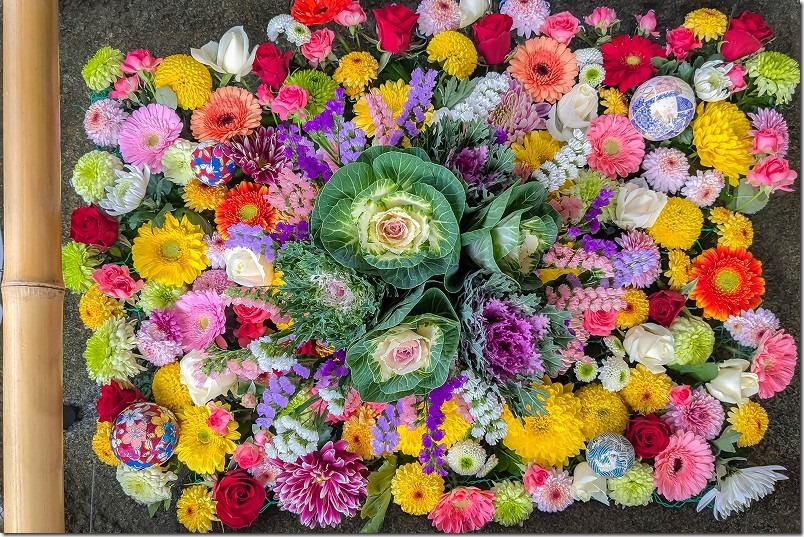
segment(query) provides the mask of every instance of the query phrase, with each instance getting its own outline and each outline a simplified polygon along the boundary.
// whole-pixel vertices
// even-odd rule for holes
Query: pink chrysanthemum
[[[724,323],[724,327],[728,330],[733,339],[743,346],[757,348],[759,345],[760,339],[764,332],[769,331],[775,331],[779,329],[780,323],[777,317],[769,310],[762,308],[758,308],[754,310],[741,311],[739,315],[732,315],[728,317]]]
[[[721,172],[711,169],[704,172],[698,170],[696,175],[690,176],[680,191],[682,195],[699,207],[706,207],[712,205],[716,200],[725,185],[725,181]]]
[[[319,451],[307,454],[290,463],[282,462],[282,470],[276,478],[275,494],[281,509],[291,512],[299,516],[299,522],[310,528],[336,526],[341,522],[342,517],[354,517],[361,508],[361,501],[367,497],[367,468],[361,463],[358,455],[346,451],[347,441],[341,440],[334,443],[330,440]]]
[[[753,130],[749,131],[752,136],[756,136],[756,132],[767,130],[775,134],[780,141],[777,154],[779,156],[784,157],[788,151],[789,141],[789,137],[788,126],[783,116],[776,110],[772,108],[761,108],[755,113],[748,113],[747,115],[752,121]]]
[[[574,502],[571,493],[573,480],[566,471],[555,469],[551,469],[550,475],[542,486],[537,488],[533,495],[533,499],[538,509],[543,512],[561,512]]]
[[[225,270],[219,269],[214,269],[203,272],[193,283],[192,290],[197,292],[200,291],[211,290],[221,295],[228,287],[235,284],[229,280]]]
[[[261,485],[269,490],[273,489],[276,483],[276,479],[281,471],[281,467],[276,465],[276,461],[266,456],[257,464],[247,469],[247,472],[255,478]]]
[[[759,387],[759,398],[766,399],[783,390],[789,385],[793,377],[797,359],[797,350],[794,338],[783,330],[773,331],[769,330],[763,332],[759,339],[758,346],[752,360],[751,372],[757,374]]]
[[[121,127],[125,121],[130,116],[127,112],[120,108],[118,101],[111,99],[102,99],[93,103],[87,110],[84,120],[84,125],[85,131],[89,139],[98,146],[114,146],[118,144],[118,138]]]
[[[438,502],[428,516],[436,530],[446,533],[466,533],[480,529],[493,518],[495,493],[490,490],[482,490],[476,487],[457,487],[441,496]]]
[[[639,134],[626,117],[613,114],[606,114],[592,120],[586,134],[593,150],[588,157],[590,167],[612,178],[625,177],[632,173],[638,171],[644,152],[645,145],[643,137]]]
[[[175,313],[169,310],[153,310],[148,318],[142,322],[136,336],[138,349],[145,359],[157,366],[163,366],[173,362],[183,353],[183,348],[181,343],[182,333]]]
[[[416,11],[419,15],[418,23],[419,31],[423,36],[431,36],[449,30],[456,30],[460,27],[461,13],[458,3],[454,0],[423,0]]]
[[[289,163],[283,146],[279,141],[275,129],[271,127],[261,127],[247,136],[237,135],[229,143],[224,146],[224,151],[245,174],[253,178],[257,183],[266,184],[273,184],[278,180],[280,173]]]
[[[691,432],[676,431],[670,438],[669,445],[655,459],[654,483],[659,493],[670,501],[681,501],[686,500],[702,491],[713,474],[714,470],[714,456],[708,443],[701,437]]]
[[[509,78],[509,89],[500,95],[500,103],[489,113],[488,123],[500,127],[505,131],[509,144],[515,143],[522,144],[526,133],[536,130],[546,128],[546,118],[551,108],[550,104],[543,102],[537,104],[525,89],[523,84],[506,73],[505,77]]]
[[[518,35],[527,38],[531,37],[531,35],[540,35],[540,28],[550,13],[549,3],[544,0],[508,0],[500,7],[500,13],[510,15],[513,19],[513,23],[512,30],[516,30]]]
[[[225,259],[224,255],[226,248],[226,242],[216,230],[211,236],[205,236],[204,241],[207,247],[207,256],[210,260],[212,269],[225,269]]]
[[[186,350],[201,350],[213,342],[216,337],[224,333],[226,320],[223,299],[213,291],[208,290],[197,292],[193,291],[185,294],[176,302],[175,309],[182,332],[182,344]]]
[[[151,172],[160,173],[165,169],[161,159],[165,152],[180,135],[183,127],[182,121],[174,110],[162,104],[153,103],[136,110],[127,118],[121,127],[118,140],[121,154],[126,163],[133,164],[139,166],[147,165]]]
[[[659,147],[647,154],[642,162],[643,176],[654,190],[669,193],[676,193],[689,178],[689,162],[684,153],[678,149]]]
[[[713,397],[702,387],[698,387],[693,391],[687,404],[682,405],[671,402],[668,407],[668,412],[662,417],[668,424],[673,432],[691,432],[702,437],[707,440],[711,440],[717,437],[720,433],[725,418],[725,414],[721,403]]]
[[[613,261],[616,271],[615,280],[627,280],[617,282],[625,285],[629,285],[640,289],[650,287],[657,279],[661,271],[661,260],[659,250],[655,242],[647,233],[634,229],[614,240],[621,246],[621,250]]]

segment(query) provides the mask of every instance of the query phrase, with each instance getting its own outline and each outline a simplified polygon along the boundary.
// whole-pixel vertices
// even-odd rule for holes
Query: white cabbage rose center
[[[381,380],[385,381],[396,375],[404,375],[428,366],[430,361],[430,351],[431,339],[434,331],[433,327],[421,326],[415,331],[409,328],[399,328],[390,332],[374,351],[373,357],[380,367]]]

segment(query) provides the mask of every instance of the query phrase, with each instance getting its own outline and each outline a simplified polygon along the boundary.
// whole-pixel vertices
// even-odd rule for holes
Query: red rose
[[[103,252],[110,247],[117,241],[119,228],[119,223],[117,219],[105,213],[92,204],[88,206],[76,208],[71,215],[70,238],[74,241],[90,245],[98,246]]]
[[[238,328],[233,329],[233,335],[237,338],[239,346],[245,347],[254,340],[263,336],[268,329],[263,324],[259,324],[247,322],[243,322]]]
[[[221,522],[234,529],[244,528],[251,525],[256,519],[266,499],[266,492],[263,486],[243,469],[227,472],[213,487],[213,498],[217,503],[216,513]]]
[[[638,416],[629,420],[625,435],[634,448],[635,454],[639,457],[647,459],[654,457],[663,451],[669,443],[670,429],[668,425],[657,416],[653,414],[643,416]]]
[[[721,52],[727,61],[733,61],[744,57],[754,53],[762,48],[762,42],[750,33],[744,30],[730,29],[723,35],[723,44],[721,48]]]
[[[261,323],[270,317],[270,312],[262,308],[241,304],[237,304],[232,307],[234,312],[241,323],[249,322],[250,323]]]
[[[512,47],[511,30],[513,23],[512,17],[506,14],[490,14],[476,22],[472,26],[476,45],[478,50],[485,60],[487,64],[492,65],[501,64]]]
[[[665,327],[669,327],[682,310],[686,303],[686,297],[682,294],[676,291],[670,290],[661,290],[654,293],[649,296],[649,318]]]
[[[145,401],[143,394],[136,387],[130,388],[123,388],[113,379],[110,384],[104,385],[101,388],[100,396],[97,401],[97,411],[99,421],[106,422],[113,422],[126,407],[136,402]]]
[[[412,30],[420,15],[400,4],[393,4],[380,9],[373,9],[376,22],[379,45],[382,50],[393,53],[400,53],[404,52],[409,48]]]
[[[743,11],[739,16],[731,20],[728,27],[729,30],[741,30],[747,32],[760,40],[765,40],[773,37],[773,31],[766,23],[764,19],[761,15],[748,11]]]
[[[284,53],[280,51],[271,43],[262,43],[257,48],[253,64],[252,71],[266,84],[274,89],[280,88],[288,75],[290,60],[292,55],[292,51],[288,51]]]

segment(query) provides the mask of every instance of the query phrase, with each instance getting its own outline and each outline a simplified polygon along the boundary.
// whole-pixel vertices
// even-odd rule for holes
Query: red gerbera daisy
[[[765,282],[762,276],[762,265],[748,250],[721,246],[705,251],[695,259],[689,273],[690,278],[698,280],[690,296],[703,311],[703,316],[723,321],[730,315],[735,315],[744,310],[751,310],[759,305],[765,290]]]
[[[249,182],[243,182],[229,190],[224,201],[216,208],[215,221],[220,235],[225,239],[229,239],[228,228],[233,225],[239,223],[255,226],[261,226],[266,233],[272,233],[275,229],[275,225],[278,219],[278,212],[264,197],[269,193],[268,187]]]
[[[290,13],[294,19],[308,26],[312,26],[325,24],[334,20],[335,16],[346,8],[351,2],[351,0],[295,0],[291,8]]]
[[[642,84],[658,71],[651,61],[652,57],[665,57],[666,53],[661,46],[641,36],[629,36],[621,35],[602,45],[601,50],[603,57],[603,65],[606,72],[604,84],[611,87],[616,87],[623,92]]]

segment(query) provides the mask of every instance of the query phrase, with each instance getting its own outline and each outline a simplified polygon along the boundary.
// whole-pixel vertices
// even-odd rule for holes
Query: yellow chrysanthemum
[[[212,78],[209,69],[189,55],[183,54],[174,54],[166,57],[156,69],[154,83],[156,88],[168,86],[176,93],[178,104],[181,108],[188,110],[194,110],[206,103],[212,93]]]
[[[689,276],[689,271],[691,267],[691,262],[690,258],[683,250],[677,249],[672,249],[668,251],[668,269],[663,275],[669,278],[669,287],[674,290],[679,290],[690,281]]]
[[[556,140],[546,131],[532,131],[525,134],[522,144],[514,143],[511,146],[515,156],[514,163],[519,164],[530,170],[536,170],[545,162],[551,160],[561,147],[561,144]]]
[[[212,530],[212,521],[217,520],[216,513],[216,503],[208,487],[201,485],[193,485],[185,488],[176,503],[177,513],[177,517],[180,523],[187,529],[192,532],[201,533],[206,533]]]
[[[96,431],[92,440],[92,448],[99,460],[105,464],[111,466],[117,466],[120,462],[111,447],[110,441],[110,437],[112,430],[112,423],[98,420],[96,423]]]
[[[478,53],[471,39],[457,31],[444,31],[434,36],[427,47],[428,61],[433,62],[443,62],[443,68],[445,72],[461,80],[466,78],[474,72],[478,63]]]
[[[184,187],[182,197],[187,207],[194,211],[199,212],[206,210],[215,210],[218,206],[225,198],[228,191],[225,185],[221,185],[209,186],[196,179],[190,179]]]
[[[754,233],[752,222],[743,214],[731,211],[722,207],[717,207],[712,209],[708,218],[717,226],[716,231],[718,235],[718,244],[734,248],[749,248],[753,242]]]
[[[618,393],[607,391],[602,385],[595,383],[583,387],[576,392],[576,396],[581,402],[581,415],[583,423],[582,431],[587,441],[604,432],[610,432],[621,434],[625,431],[629,417],[629,412]]]
[[[79,315],[84,325],[88,328],[94,330],[106,321],[112,318],[120,317],[124,314],[124,310],[119,301],[107,296],[100,291],[97,284],[93,284],[81,298],[79,302]]]
[[[629,382],[619,393],[632,410],[644,414],[656,412],[668,404],[670,391],[672,384],[670,377],[664,373],[655,374],[642,364],[637,364],[636,368],[632,368]]]
[[[445,417],[444,421],[439,429],[444,431],[445,435],[441,442],[448,448],[458,441],[465,437],[471,426],[458,412],[458,406],[454,398],[442,403],[441,410]],[[400,438],[397,449],[407,455],[417,457],[423,448],[422,439],[426,429],[424,423],[413,429],[409,429],[403,424],[397,428]]]
[[[237,430],[237,423],[234,419],[227,423],[227,431],[225,435],[217,433],[206,423],[211,414],[210,406],[193,406],[184,409],[177,416],[180,422],[180,435],[175,451],[180,462],[185,463],[190,470],[200,474],[210,475],[214,473],[223,471],[225,467],[225,456],[233,453],[236,447],[235,440],[240,439],[240,434]],[[213,406],[229,410],[229,405],[215,402]]]
[[[369,460],[375,457],[373,453],[372,446],[373,435],[371,429],[376,423],[376,414],[368,405],[362,405],[355,414],[344,423],[341,438],[347,442],[346,450],[359,455],[365,460]]]
[[[391,111],[393,119],[396,120],[402,112],[411,88],[412,87],[403,80],[385,82],[377,88],[372,88],[371,92],[380,95]],[[367,137],[374,137],[376,133],[374,122],[364,94],[354,105],[354,122],[356,126],[364,131]]]
[[[628,114],[628,103],[625,95],[616,88],[600,88],[599,91],[600,99],[600,103],[604,108],[604,114],[609,114],[627,116]]]
[[[737,442],[737,447],[746,447],[758,444],[765,436],[769,423],[769,418],[765,409],[760,405],[753,401],[748,401],[747,403],[734,407],[729,411],[727,420],[731,425],[733,430],[742,434]]]
[[[180,365],[177,361],[159,368],[154,375],[151,387],[155,402],[161,406],[165,407],[175,413],[179,413],[186,408],[193,405],[188,388],[180,381]]]
[[[568,464],[569,458],[578,455],[584,447],[585,438],[582,431],[583,425],[580,400],[572,394],[572,384],[551,383],[547,377],[544,387],[548,394],[545,404],[545,414],[524,417],[521,421],[515,417],[506,405],[502,416],[509,428],[503,444],[522,458],[525,463],[533,461],[544,467],[562,466]]]
[[[436,472],[428,474],[424,473],[422,465],[418,461],[398,467],[391,481],[391,491],[394,503],[400,506],[404,512],[414,515],[424,515],[429,513],[435,506],[444,491],[444,479]]]
[[[648,232],[658,245],[668,249],[677,248],[686,250],[693,246],[700,234],[703,223],[703,213],[694,203],[687,199],[678,197],[669,197],[665,206],[652,226],[647,229]]]
[[[755,161],[749,150],[752,143],[749,133],[751,125],[745,114],[734,104],[727,101],[719,101],[712,103],[702,102],[698,105],[695,118],[692,123],[693,139],[702,166],[712,167],[720,171],[728,178],[731,185],[736,186],[739,181],[739,176],[746,174]]]
[[[715,9],[708,8],[704,8],[690,12],[685,18],[683,26],[693,31],[696,38],[703,40],[717,39],[724,34],[727,28],[728,19],[725,14]]]
[[[133,240],[132,253],[135,270],[144,278],[153,279],[165,284],[178,287],[193,282],[210,263],[206,254],[207,247],[203,239],[204,233],[199,225],[192,224],[185,215],[180,222],[171,213],[167,213],[162,228],[155,228],[151,221],[139,227],[138,236]]]
[[[622,297],[626,304],[618,313],[616,321],[616,327],[623,329],[628,329],[643,323],[648,320],[649,303],[647,295],[640,289],[628,288]]]
[[[584,269],[572,268],[543,268],[538,270],[537,275],[542,282],[545,283],[555,280],[564,275],[573,274],[577,276],[583,273]]]
[[[369,83],[377,77],[379,68],[377,60],[369,53],[364,51],[358,52],[351,52],[342,57],[333,75],[333,80],[343,86],[348,96],[353,97],[362,92]]]

